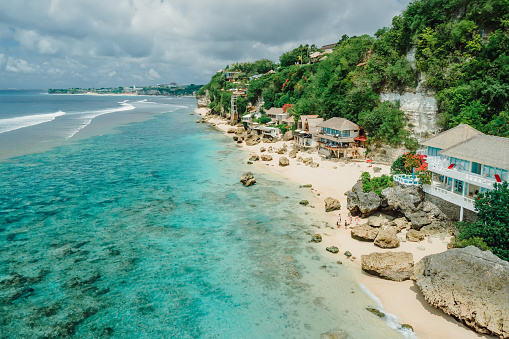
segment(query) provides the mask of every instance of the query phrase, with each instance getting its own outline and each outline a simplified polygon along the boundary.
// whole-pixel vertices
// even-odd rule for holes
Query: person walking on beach
[[[341,214],[338,215],[337,228],[340,228],[341,222]]]
[[[345,220],[345,229],[347,229],[348,225],[347,220]]]

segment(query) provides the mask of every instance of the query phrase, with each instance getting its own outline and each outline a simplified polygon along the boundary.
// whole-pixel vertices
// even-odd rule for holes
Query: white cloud
[[[153,69],[150,69],[148,73],[149,77],[149,79],[155,80],[156,79],[160,79],[161,77],[158,72]]]
[[[20,73],[29,73],[29,74],[38,72],[40,68],[38,65],[29,64],[26,60],[20,59],[16,59],[12,57],[7,58],[7,63],[5,69],[5,70],[9,72]]]
[[[109,73],[108,74],[109,77],[114,77],[112,76],[116,75],[116,71],[113,71]]]

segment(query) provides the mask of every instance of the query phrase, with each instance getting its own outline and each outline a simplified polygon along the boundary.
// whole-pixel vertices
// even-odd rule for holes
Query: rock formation
[[[293,133],[291,130],[286,132],[285,133],[283,136],[283,141],[289,141],[293,139]]]
[[[358,181],[354,186],[351,191],[347,191],[347,209],[351,212],[352,216],[357,216],[359,215],[364,218],[372,214],[379,209],[382,201],[380,197],[376,193],[372,191],[368,193],[364,193],[362,190],[362,182]]]
[[[379,230],[380,229],[372,227],[367,224],[363,224],[359,226],[357,226],[352,228],[351,233],[351,237],[354,239],[362,241],[374,241],[378,234]]]
[[[415,229],[411,229],[407,231],[406,236],[406,240],[412,242],[419,242],[423,240],[424,240],[425,236],[424,235],[421,231],[413,230]]]
[[[381,229],[378,233],[374,241],[375,245],[381,248],[395,248],[399,247],[400,242],[397,236],[397,231],[393,228],[389,228],[385,229]]]
[[[401,281],[408,280],[412,276],[414,267],[413,256],[411,253],[403,252],[386,252],[382,253],[377,252],[367,255],[361,255],[361,260],[362,270],[370,274],[386,279],[396,281]]]
[[[243,185],[247,187],[252,185],[256,183],[256,181],[253,174],[250,172],[246,172],[248,173],[244,173],[241,178],[240,181]]]
[[[289,152],[289,157],[292,158],[296,158],[297,152],[297,150],[293,149]]]
[[[280,157],[279,160],[279,166],[286,167],[284,166],[289,166],[290,164],[289,159],[285,157]]]
[[[509,262],[502,260],[488,251],[484,251],[472,246],[464,248],[449,249],[445,252],[427,256],[417,263],[414,270],[414,279],[429,304],[444,311],[478,332],[498,336],[502,338],[509,338]]]
[[[262,155],[261,156],[261,160],[264,161],[272,161],[273,159],[274,158],[270,155],[264,155],[266,154]]]
[[[341,205],[339,201],[339,200],[336,199],[331,197],[327,197],[324,201],[325,205],[325,212],[336,211],[334,210],[339,210],[341,209]]]

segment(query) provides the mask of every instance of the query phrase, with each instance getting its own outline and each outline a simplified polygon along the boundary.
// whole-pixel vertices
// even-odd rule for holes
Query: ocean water
[[[0,338],[50,338],[54,337],[103,338],[316,338],[331,330],[344,331],[351,338],[401,338],[403,334],[388,327],[385,321],[366,311],[366,307],[379,307],[378,303],[356,283],[350,271],[335,261],[345,258],[339,254],[333,260],[309,240],[312,234],[329,230],[316,209],[299,205],[302,198],[317,203],[312,193],[265,170],[258,170],[246,164],[247,157],[230,139],[207,125],[196,123],[194,98],[180,98],[77,96],[49,96],[38,91],[0,92]],[[254,171],[258,184],[245,188],[239,182],[240,175],[249,170]]]

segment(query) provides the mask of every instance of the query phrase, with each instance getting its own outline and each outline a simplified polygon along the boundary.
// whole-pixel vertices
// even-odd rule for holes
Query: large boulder
[[[289,141],[293,139],[293,131],[290,130],[286,132],[285,133],[283,136],[283,141]]]
[[[402,231],[404,229],[408,229],[412,226],[411,225],[407,220],[405,217],[400,217],[402,218],[399,218],[392,220],[389,224],[390,227],[394,227],[397,231],[398,232]]]
[[[305,165],[309,165],[313,163],[313,159],[312,157],[308,157],[303,159],[303,162]]]
[[[250,139],[246,140],[246,145],[249,146],[254,146],[260,143],[260,140],[254,139]]]
[[[445,252],[427,256],[417,263],[414,269],[414,279],[428,303],[434,307],[441,309],[446,313],[452,316],[478,332],[498,336],[502,338],[509,338],[509,262],[502,260],[488,251],[484,251],[472,246],[464,248],[449,249]]]
[[[418,231],[414,229],[411,229],[407,231],[406,236],[406,240],[412,242],[419,242],[423,240],[424,240],[425,237],[422,231]]]
[[[256,154],[252,155],[249,159],[249,161],[259,161],[260,159],[259,155]]]
[[[247,187],[252,185],[256,183],[256,181],[253,174],[250,172],[246,172],[248,173],[244,173],[241,178],[240,181],[243,185]]]
[[[354,186],[351,191],[347,191],[347,208],[350,212],[352,216],[360,216],[364,218],[372,214],[379,209],[381,204],[382,200],[379,195],[372,191],[368,193],[364,193],[362,190],[362,182],[358,181]]]
[[[406,215],[407,213],[417,211],[421,204],[424,199],[424,192],[420,186],[406,186],[396,185],[393,187],[389,187],[381,191],[384,197],[386,206],[383,207],[392,211],[397,211],[402,213]]]
[[[285,157],[280,157],[279,160],[279,166],[286,167],[284,166],[289,166],[290,164],[289,159]]]
[[[384,224],[388,223],[388,219],[382,216],[376,215],[378,216],[370,216],[368,219],[368,224],[372,227],[380,227]]]
[[[410,279],[413,273],[414,263],[412,254],[405,252],[384,252],[382,253],[376,252],[368,255],[361,255],[361,260],[362,270],[370,274],[386,279],[396,281],[402,281]]]
[[[411,223],[411,227],[414,229],[419,230],[423,227],[432,223],[432,221],[428,214],[422,211],[419,211],[415,212],[407,212],[405,217],[409,218],[409,219]]]
[[[374,228],[370,226],[367,224],[362,224],[362,225],[354,227],[351,230],[351,237],[354,239],[362,241],[374,241],[377,236],[379,229],[378,228]]]
[[[378,233],[374,241],[374,244],[379,247],[384,248],[395,248],[399,247],[400,243],[400,242],[397,236],[397,231],[393,228],[389,228],[385,229],[381,229]]]
[[[261,154],[261,160],[264,161],[272,161],[273,159],[274,158],[270,155],[263,154],[262,156]]]
[[[339,200],[336,199],[331,197],[327,197],[324,201],[325,205],[325,212],[336,211],[334,210],[339,210],[341,209],[341,205],[339,201]]]
[[[292,158],[296,158],[297,154],[298,151],[296,149],[292,149],[289,153],[289,157]]]

